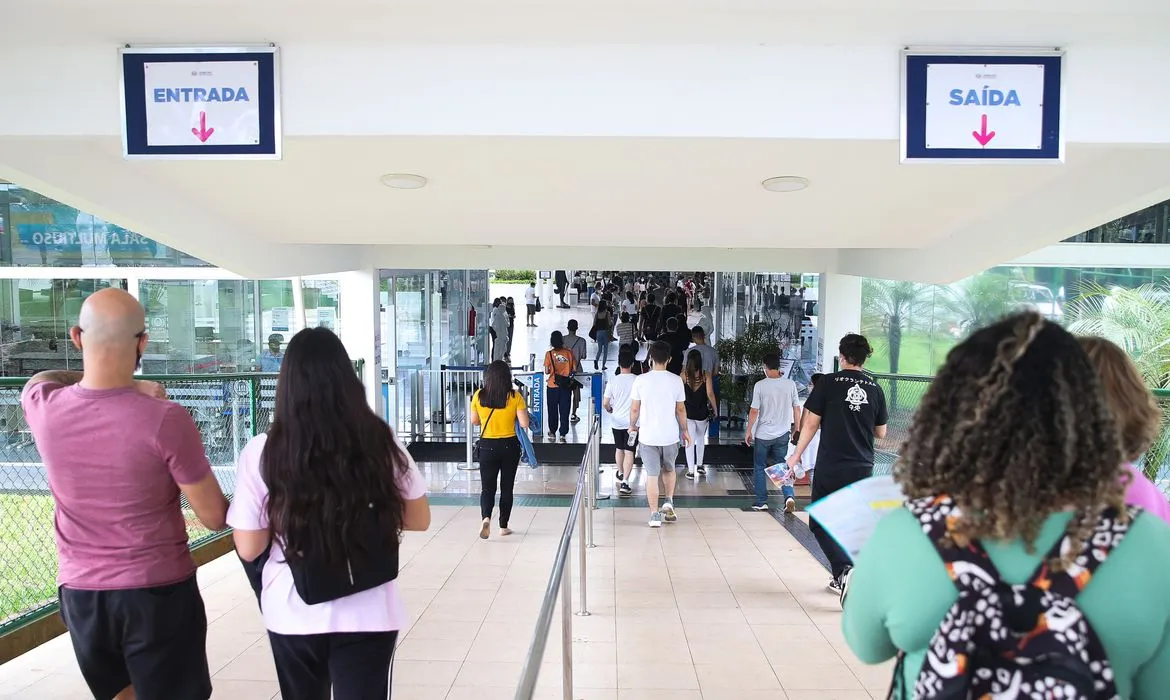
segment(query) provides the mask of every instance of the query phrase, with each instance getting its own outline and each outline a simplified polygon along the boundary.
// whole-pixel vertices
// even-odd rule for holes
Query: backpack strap
[[[940,556],[953,583],[961,590],[977,585],[993,584],[1001,580],[1000,574],[988,555],[979,543],[974,541],[960,545],[952,538],[953,528],[962,512],[950,496],[944,495],[908,500],[906,506],[918,520],[925,534]]]
[[[1107,508],[1102,512],[1092,533],[1077,556],[1065,571],[1054,571],[1048,562],[1064,557],[1071,552],[1071,541],[1067,532],[1058,539],[1028,581],[1030,585],[1074,599],[1088,584],[1097,569],[1123,540],[1128,532],[1133,520],[1142,511],[1139,506],[1127,506],[1128,517],[1124,517],[1116,508]]]

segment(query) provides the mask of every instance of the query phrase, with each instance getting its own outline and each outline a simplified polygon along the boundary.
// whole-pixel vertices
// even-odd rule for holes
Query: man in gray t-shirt
[[[692,330],[693,350],[697,350],[700,354],[702,361],[702,367],[703,371],[713,376],[717,375],[718,365],[718,355],[714,347],[706,343],[706,331],[701,325],[697,325]]]
[[[570,319],[567,324],[568,332],[564,337],[564,347],[573,353],[576,364],[573,374],[580,374],[584,371],[582,361],[587,355],[587,343],[586,339],[577,335],[579,325],[576,319]],[[574,424],[579,422],[578,410],[581,400],[581,385],[577,380],[573,380],[572,387],[572,414],[570,420]]]
[[[755,504],[751,508],[762,511],[768,509],[767,477],[765,470],[768,466],[784,462],[787,452],[787,447],[793,426],[799,423],[801,409],[796,385],[793,381],[780,376],[780,354],[778,349],[769,352],[764,358],[765,378],[757,383],[754,387],[745,440],[746,444],[753,447]],[[792,486],[783,486],[782,491],[787,512],[795,512],[794,490]]]

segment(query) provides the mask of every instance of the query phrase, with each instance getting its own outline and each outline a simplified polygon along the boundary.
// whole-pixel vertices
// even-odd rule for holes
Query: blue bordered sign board
[[[281,134],[278,48],[272,45],[231,47],[126,47],[120,50],[124,154],[125,158],[188,159],[279,159],[281,155]]]
[[[1061,120],[1063,54],[1060,50],[1032,51],[969,50],[944,52],[906,49],[903,53],[902,120],[902,161],[1038,161],[1061,162],[1065,156]]]

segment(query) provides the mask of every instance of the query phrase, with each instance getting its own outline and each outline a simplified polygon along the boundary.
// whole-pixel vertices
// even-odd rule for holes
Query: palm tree
[[[929,285],[911,282],[865,278],[863,282],[863,316],[873,325],[873,321],[884,330],[891,374],[898,374],[903,333],[912,326],[915,321],[929,309],[933,295],[933,288]],[[892,379],[889,384],[889,405],[893,411],[898,409],[898,379]]]
[[[970,277],[946,288],[945,306],[957,316],[964,336],[969,335],[976,330],[990,324],[1004,316],[1011,309],[1010,281],[1006,275],[989,272]]]
[[[877,325],[884,330],[888,353],[891,374],[898,374],[901,347],[903,334],[929,306],[932,293],[931,286],[919,283],[869,278],[863,280],[863,315],[868,321],[867,325]]]
[[[1150,386],[1170,389],[1170,280],[1157,284],[1147,284],[1131,289],[1119,287],[1108,288],[1092,282],[1078,287],[1078,295],[1065,306],[1071,332],[1103,337],[1123,348],[1133,359],[1143,377]],[[1163,402],[1163,429],[1161,435],[1145,456],[1144,472],[1152,479],[1157,478],[1170,454],[1170,405]]]
[[[1110,288],[1094,283],[1078,286],[1077,294],[1066,306],[1069,328],[1074,333],[1103,337],[1123,348],[1134,360],[1146,381],[1153,387],[1170,388],[1170,281],[1164,281],[1160,284],[1147,284],[1132,289],[1119,287]]]

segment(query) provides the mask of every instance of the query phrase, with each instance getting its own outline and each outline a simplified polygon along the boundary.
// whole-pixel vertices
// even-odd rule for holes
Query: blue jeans
[[[608,359],[610,339],[609,332],[605,330],[598,330],[596,333],[596,341],[598,345],[597,352],[594,361],[600,360],[603,366],[607,363]]]
[[[756,505],[767,504],[768,496],[767,486],[769,479],[765,472],[766,467],[785,461],[790,435],[786,433],[778,438],[770,440],[755,439],[753,446],[754,476],[754,489],[756,496]],[[782,486],[782,495],[785,499],[794,497],[794,490],[792,486]]]

